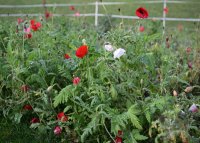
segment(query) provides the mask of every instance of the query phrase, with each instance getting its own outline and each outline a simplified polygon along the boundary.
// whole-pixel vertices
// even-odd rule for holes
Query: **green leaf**
[[[117,98],[117,92],[114,86],[115,85],[111,85],[110,89],[110,93],[113,99],[116,100]]]
[[[136,140],[145,140],[149,138],[145,136],[140,134],[135,134],[134,137]]]
[[[136,115],[140,113],[140,109],[139,111],[136,107],[136,105],[132,105],[134,106],[131,106],[128,110],[127,114],[131,121],[133,125],[134,126],[138,129],[142,129],[142,127],[139,121],[139,119]]]
[[[22,115],[21,113],[16,113],[14,117],[14,120],[17,124],[20,123],[20,122]]]
[[[54,104],[53,102],[54,106],[55,107],[56,107],[60,104],[65,103],[69,100],[69,98],[73,96],[72,90],[73,92],[74,86],[73,85],[69,85],[67,86],[61,90],[59,94],[54,98]]]

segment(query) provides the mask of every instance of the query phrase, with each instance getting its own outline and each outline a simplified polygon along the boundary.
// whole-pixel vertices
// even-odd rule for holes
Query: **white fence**
[[[179,1],[161,0],[158,0],[154,1],[148,1],[130,2],[100,2],[96,1],[95,3],[91,3],[73,4],[42,4],[24,5],[0,5],[1,10],[2,9],[17,8],[27,8],[46,7],[62,7],[77,6],[94,5],[95,7],[95,13],[81,14],[79,15],[82,16],[90,16],[95,17],[95,26],[98,26],[98,17],[107,16],[104,14],[100,14],[98,10],[100,5],[112,5],[131,4],[148,4],[163,3],[163,8],[166,8],[168,3],[179,4],[183,3],[188,4],[196,4],[200,6],[200,2],[194,2],[190,0],[186,1]],[[166,21],[183,21],[200,22],[200,19],[188,18],[168,18],[167,19],[166,14],[163,10],[163,17],[150,17],[146,19],[150,19],[161,20],[163,21],[163,28],[165,28],[165,25]],[[40,16],[44,14],[11,14],[7,13],[9,14],[0,14],[0,17],[15,16],[13,17],[33,16]],[[115,18],[134,19],[140,19],[136,16],[131,16],[119,15],[115,15],[109,14],[110,17]],[[74,16],[76,15],[70,14],[52,14],[55,16]]]

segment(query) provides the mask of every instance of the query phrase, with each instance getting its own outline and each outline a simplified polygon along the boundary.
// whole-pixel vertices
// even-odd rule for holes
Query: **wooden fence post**
[[[166,7],[167,5],[166,1],[168,0],[163,0],[163,36],[165,34],[166,24],[166,11],[164,10],[168,7]]]
[[[98,26],[98,1],[96,1],[95,8],[95,26]]]

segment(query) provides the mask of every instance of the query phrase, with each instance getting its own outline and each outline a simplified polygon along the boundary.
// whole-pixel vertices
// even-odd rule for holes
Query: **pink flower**
[[[19,24],[23,22],[23,19],[19,18],[18,17],[17,22]]]
[[[54,129],[54,134],[57,135],[61,134],[62,130],[60,126],[56,126]]]
[[[73,80],[73,83],[74,85],[78,85],[80,81],[80,78],[79,77],[75,77]]]
[[[75,14],[76,17],[79,17],[80,15],[79,11],[78,13],[77,11]]]
[[[189,109],[189,111],[194,112],[198,112],[198,109],[196,105],[194,104],[193,103]]]
[[[26,33],[30,33],[31,29],[29,26],[28,28],[24,28],[24,32]]]
[[[34,117],[35,118],[32,118],[30,122],[33,123],[39,123],[40,122],[38,118]]]
[[[143,32],[145,30],[144,26],[140,26],[139,29],[140,32]]]
[[[166,7],[162,10],[167,14],[168,12],[168,8]]]

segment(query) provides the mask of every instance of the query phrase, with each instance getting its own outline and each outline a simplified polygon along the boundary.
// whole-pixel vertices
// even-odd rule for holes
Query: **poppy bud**
[[[145,30],[144,26],[140,26],[139,29],[140,32],[143,32]]]
[[[178,94],[176,90],[173,90],[173,96],[178,96]]]
[[[27,92],[29,89],[28,85],[23,85],[22,84],[21,89],[23,92]]]
[[[187,93],[191,92],[193,89],[193,87],[191,86],[187,87],[186,88],[184,91]]]
[[[46,91],[49,92],[53,89],[53,86],[49,86]]]
[[[54,129],[54,134],[57,135],[61,134],[62,130],[60,126],[56,126]]]
[[[35,117],[33,118],[32,118],[30,122],[33,123],[39,123],[41,121],[37,118]]]
[[[78,85],[81,79],[79,77],[75,77],[73,80],[73,84],[76,85]]]

